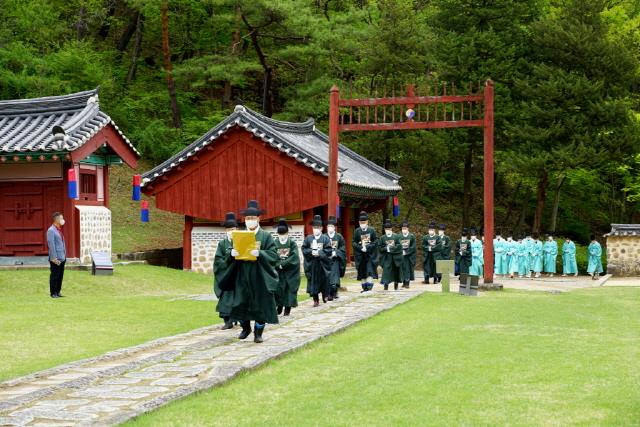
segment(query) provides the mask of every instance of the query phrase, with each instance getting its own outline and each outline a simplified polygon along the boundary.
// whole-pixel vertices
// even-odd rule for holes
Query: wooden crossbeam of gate
[[[443,94],[420,96],[414,95],[414,86],[408,85],[407,96],[374,98],[358,98],[342,99],[338,87],[334,85],[330,91],[329,130],[329,146],[328,212],[335,213],[338,201],[338,145],[340,132],[461,128],[480,127],[484,129],[484,190],[483,194],[484,220],[484,233],[486,240],[484,246],[484,282],[487,286],[493,283],[494,267],[494,256],[492,243],[494,232],[494,86],[492,80],[486,80],[481,93],[459,95],[455,95],[455,86],[452,86],[453,94],[446,94],[447,85],[443,85]],[[426,106],[426,118],[421,113],[421,106]],[[388,108],[392,108],[391,121],[386,113]],[[349,112],[342,115],[340,110],[349,108]],[[399,107],[400,113],[397,121],[395,113]],[[382,109],[382,121],[378,120],[380,115]],[[418,113],[413,109],[418,105]],[[355,107],[357,114],[352,113]]]

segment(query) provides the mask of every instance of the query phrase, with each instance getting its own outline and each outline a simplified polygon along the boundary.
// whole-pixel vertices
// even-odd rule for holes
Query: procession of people
[[[305,237],[301,247],[302,258],[297,244],[289,234],[290,227],[285,218],[280,218],[275,229],[276,236],[260,227],[260,216],[264,213],[256,200],[250,200],[241,214],[244,218],[246,231],[252,232],[255,238],[255,249],[251,243],[250,258],[243,257],[234,244],[234,232],[240,229],[234,212],[227,213],[222,224],[227,236],[218,243],[214,261],[214,292],[218,300],[216,309],[224,322],[223,329],[231,329],[237,323],[243,329],[237,338],[246,339],[252,332],[256,343],[263,343],[263,333],[267,323],[277,324],[280,316],[289,316],[298,303],[297,298],[301,280],[300,268],[301,260],[307,282],[306,291],[313,300],[313,307],[338,299],[341,281],[345,274],[347,262],[346,241],[336,230],[337,218],[331,215],[325,223],[320,215],[315,215],[310,224],[312,233]],[[356,278],[360,282],[361,292],[371,291],[378,276],[378,267],[383,271],[379,281],[386,291],[392,284],[394,290],[407,289],[415,278],[414,272],[417,258],[417,240],[406,220],[401,223],[399,232],[394,231],[395,225],[385,218],[380,235],[370,226],[368,213],[362,210],[358,217],[358,224],[351,241],[355,262]],[[552,233],[546,234],[544,244],[537,233],[519,235],[497,232],[492,241],[494,253],[494,275],[503,278],[538,278],[545,274],[552,278],[557,272],[558,255],[561,255],[561,276],[577,276],[576,245],[570,238],[566,238],[560,250]],[[456,274],[483,276],[485,237],[475,228],[463,228],[454,245],[446,230],[446,225],[429,222],[427,234],[422,237],[424,284],[439,283],[443,277],[436,269],[436,261],[454,259]],[[601,259],[602,248],[593,235],[588,250],[588,274],[596,280],[603,271]]]

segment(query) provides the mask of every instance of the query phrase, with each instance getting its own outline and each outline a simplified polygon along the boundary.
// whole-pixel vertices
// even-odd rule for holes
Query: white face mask
[[[313,231],[314,236],[318,237],[319,236],[321,235],[322,231],[322,230],[318,228],[314,228]]]
[[[226,233],[229,240],[233,239],[232,238],[232,234],[233,230],[229,230],[231,231],[227,231]]]
[[[402,229],[402,233],[404,236],[408,236],[409,232],[409,229],[408,228],[404,228]]]
[[[511,239],[513,238],[509,237],[506,239],[510,242],[513,240]]]
[[[65,224],[65,222],[64,218],[61,218],[59,221],[59,225],[62,226],[66,225]]]
[[[500,235],[497,235],[496,239],[499,240],[501,240],[502,239]]]
[[[478,238],[475,236],[471,236],[471,240],[475,240]]]
[[[282,244],[286,243],[288,239],[288,234],[283,234],[285,235],[279,235],[278,238],[279,242]]]
[[[461,236],[461,240],[464,241],[468,240],[467,239],[467,237],[465,236]]]
[[[393,231],[391,230],[385,230],[385,234],[387,237],[391,237],[393,233]]]
[[[335,226],[333,225],[327,225],[327,232],[333,234],[335,231]]]
[[[552,241],[554,239],[552,237],[548,237],[548,241]]]
[[[441,236],[443,236],[445,234],[444,231],[445,230],[439,230],[438,234]]]
[[[249,230],[253,230],[258,227],[259,222],[257,221],[259,220],[246,220],[245,224]]]
[[[366,223],[363,224],[362,222],[360,225],[361,230],[366,231],[368,227],[368,224]]]
[[[432,236],[435,234],[435,230],[430,229],[429,231],[428,229],[428,234]]]

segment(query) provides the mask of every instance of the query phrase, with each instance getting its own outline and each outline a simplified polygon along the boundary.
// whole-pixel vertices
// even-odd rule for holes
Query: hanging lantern
[[[133,177],[132,190],[132,199],[133,201],[137,201],[141,200],[141,175],[134,175]]]
[[[144,200],[142,201],[141,202],[141,212],[140,214],[141,222],[149,222],[149,208],[148,201]]]
[[[415,116],[415,110],[411,109],[413,108],[408,108],[405,113],[406,116],[409,121],[413,120],[413,119]]]
[[[77,199],[78,197],[78,188],[76,178],[75,169],[76,168],[72,167],[68,170],[68,197],[71,199]]]
[[[398,217],[400,215],[400,211],[399,200],[397,196],[395,197],[393,197],[393,215],[394,217]]]

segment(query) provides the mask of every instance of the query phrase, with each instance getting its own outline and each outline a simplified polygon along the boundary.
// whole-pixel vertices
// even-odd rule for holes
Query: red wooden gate
[[[401,97],[366,98],[358,99],[341,99],[339,90],[335,85],[330,90],[329,145],[328,212],[335,212],[338,201],[338,144],[340,132],[357,131],[429,129],[447,128],[482,127],[484,131],[484,233],[486,237],[484,247],[484,284],[493,284],[494,256],[492,243],[494,230],[494,89],[492,80],[486,80],[482,93],[472,93],[464,95],[456,95],[455,86],[451,86],[453,94],[447,94],[447,84],[435,84],[435,95],[414,96],[414,86],[409,86],[407,96]],[[386,112],[390,107],[391,113]]]
[[[62,211],[63,200],[62,187],[61,183],[42,183],[15,182],[11,183],[0,184],[0,255],[19,256],[25,256],[42,255],[47,253],[45,233],[50,223],[50,213],[56,210]]]

